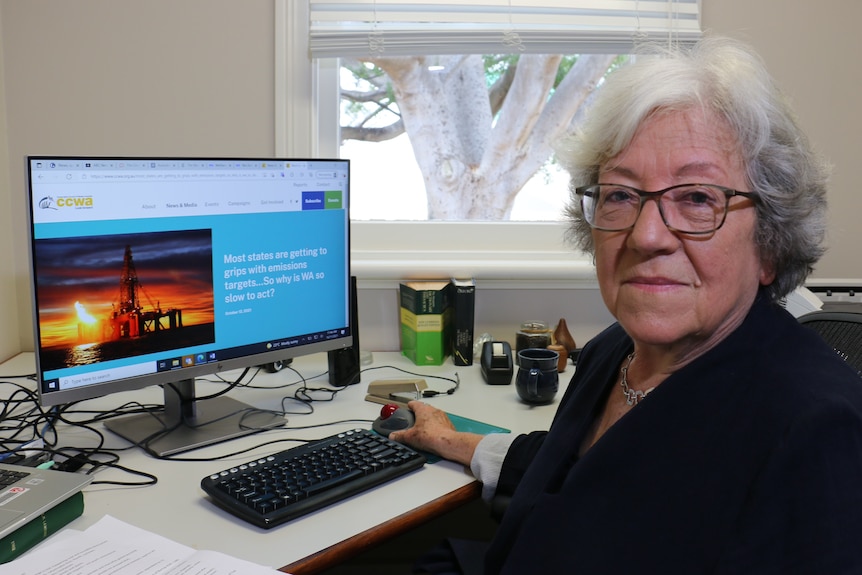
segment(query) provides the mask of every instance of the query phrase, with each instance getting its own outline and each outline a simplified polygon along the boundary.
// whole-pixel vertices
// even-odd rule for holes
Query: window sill
[[[489,283],[499,287],[583,287],[594,288],[596,284],[594,268],[590,257],[577,252],[565,244],[563,237],[566,224],[562,222],[377,222],[356,221],[352,224],[352,273],[367,286],[368,279],[386,283],[407,279],[436,279],[454,277],[472,277],[488,287]]]

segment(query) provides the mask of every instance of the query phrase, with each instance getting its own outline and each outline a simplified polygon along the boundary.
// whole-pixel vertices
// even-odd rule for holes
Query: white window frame
[[[353,221],[351,239],[352,271],[361,280],[389,283],[404,279],[470,277],[502,287],[548,288],[596,287],[595,273],[591,258],[566,245],[564,239],[566,222],[437,222]],[[275,152],[280,157],[338,157],[339,137],[338,66],[334,60],[310,60],[308,53],[308,0],[275,0]]]

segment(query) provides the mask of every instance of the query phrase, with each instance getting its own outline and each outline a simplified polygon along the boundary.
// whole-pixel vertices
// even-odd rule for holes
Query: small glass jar
[[[551,331],[546,322],[538,321],[530,321],[522,323],[519,330],[516,334],[516,353],[524,349],[533,348],[547,348],[551,343]]]

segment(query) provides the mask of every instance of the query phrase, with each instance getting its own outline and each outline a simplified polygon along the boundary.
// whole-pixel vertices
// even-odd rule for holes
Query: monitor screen
[[[225,403],[194,401],[194,378],[232,369],[263,365],[301,355],[351,347],[352,339],[350,322],[349,161],[338,159],[284,159],[49,157],[28,157],[31,277],[38,384],[42,405],[51,406],[157,384],[165,388],[165,405],[159,419],[148,413],[130,417],[131,421],[109,419],[108,428],[158,454],[177,452],[285,423],[283,417],[257,411],[224,396]]]

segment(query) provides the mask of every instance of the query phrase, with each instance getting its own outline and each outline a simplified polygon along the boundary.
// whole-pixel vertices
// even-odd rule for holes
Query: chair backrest
[[[819,310],[805,314],[797,318],[800,323],[814,330],[849,364],[862,376],[862,313],[846,311]]]

